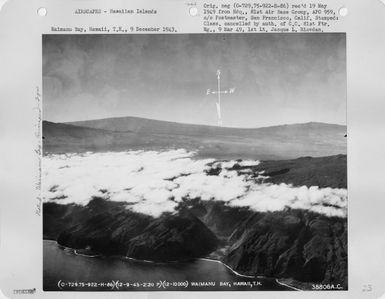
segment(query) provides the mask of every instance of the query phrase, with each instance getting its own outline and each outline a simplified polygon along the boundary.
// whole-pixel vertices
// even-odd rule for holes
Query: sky
[[[231,127],[260,127],[273,125],[308,122],[312,121],[341,124],[346,124],[346,37],[344,33],[334,33],[260,34],[168,34],[102,35],[43,35],[43,118],[50,121],[63,122],[115,117],[132,116],[185,123],[217,125],[216,96],[206,94],[207,89],[215,89],[217,85],[216,70],[221,69],[221,84],[223,89],[235,88],[235,93],[223,95],[221,104],[223,125]]]

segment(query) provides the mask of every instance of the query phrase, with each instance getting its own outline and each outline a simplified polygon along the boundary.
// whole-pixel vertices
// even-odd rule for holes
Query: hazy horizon
[[[215,89],[217,85],[216,69],[221,69],[221,89],[235,88],[235,93],[222,96],[222,110],[223,127],[254,128],[288,124],[315,122],[346,125],[346,35],[342,33],[300,34],[180,34],[166,35],[162,34],[118,35],[43,35],[43,118],[55,122],[70,122],[129,116],[180,123],[217,126],[217,118],[214,95],[206,95],[207,89]]]

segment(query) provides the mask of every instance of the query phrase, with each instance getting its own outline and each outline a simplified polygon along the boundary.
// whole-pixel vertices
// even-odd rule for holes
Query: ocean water
[[[76,254],[73,250],[61,247],[55,241],[43,240],[43,290],[48,291],[175,291],[243,291],[286,290],[292,289],[278,283],[273,278],[247,277],[238,275],[223,264],[219,262],[202,259],[198,259],[187,262],[173,263],[155,263],[133,260],[121,257],[112,257],[96,256],[92,257]]]

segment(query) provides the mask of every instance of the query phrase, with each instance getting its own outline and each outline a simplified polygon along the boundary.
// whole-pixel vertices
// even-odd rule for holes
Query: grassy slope
[[[317,186],[321,188],[329,187],[334,188],[347,188],[347,155],[334,155],[336,156],[320,157],[314,158],[306,157],[290,160],[286,160],[264,161],[259,165],[254,168],[257,170],[263,170],[266,172],[263,174],[270,177],[266,181],[276,184],[283,183],[291,184],[295,186],[300,186],[305,185],[309,187],[312,186]]]

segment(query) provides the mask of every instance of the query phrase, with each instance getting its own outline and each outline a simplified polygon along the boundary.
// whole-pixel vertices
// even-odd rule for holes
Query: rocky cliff
[[[312,283],[339,284],[343,289],[347,289],[347,219],[343,217],[333,217],[303,209],[294,209],[288,208],[278,211],[259,212],[245,207],[230,206],[226,202],[194,198],[184,199],[177,207],[174,213],[163,213],[159,218],[135,212],[127,208],[127,202],[117,202],[95,197],[85,206],[73,204],[64,205],[59,202],[46,202],[43,206],[43,235],[45,239],[53,239],[63,246],[106,255],[122,255],[138,259],[167,262],[210,256],[221,260],[237,272],[249,275],[259,275],[285,279],[293,281],[302,288],[310,288]],[[251,168],[256,171],[264,170],[268,177],[268,181],[275,184],[286,183],[301,186],[310,186],[315,185],[336,188],[346,188],[346,156],[339,156],[316,158],[303,158],[285,161],[266,161]],[[241,167],[235,165],[233,170],[242,171]]]

